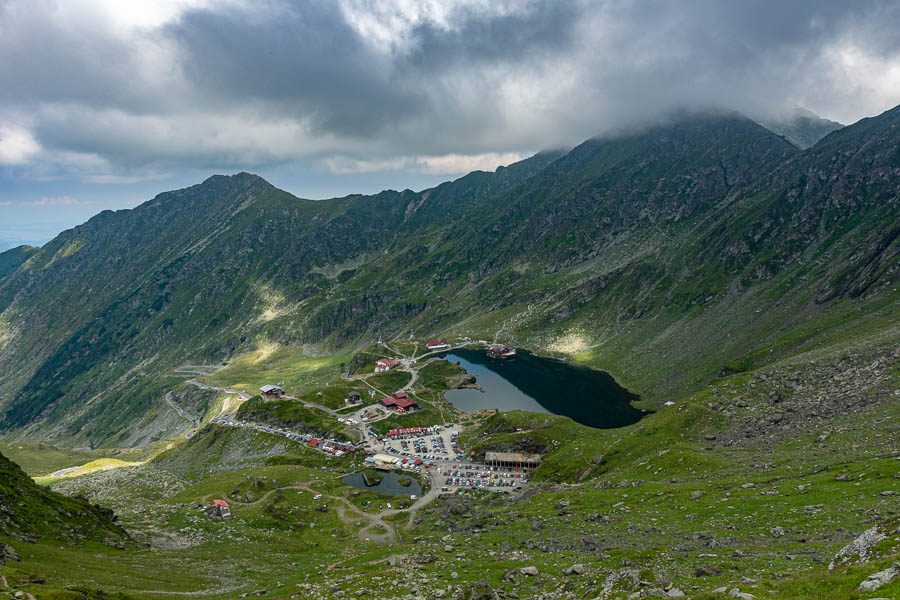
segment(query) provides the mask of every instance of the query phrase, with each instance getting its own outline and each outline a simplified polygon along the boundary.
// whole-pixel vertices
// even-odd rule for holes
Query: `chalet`
[[[434,340],[428,341],[426,344],[428,350],[439,350],[448,349],[452,346],[442,338],[439,338]]]
[[[307,443],[308,446],[315,448],[319,446],[320,444],[320,440],[315,438],[311,438]]]
[[[389,371],[399,366],[400,362],[397,360],[383,358],[376,361],[374,369],[376,373],[380,373]]]
[[[206,509],[207,514],[217,517],[226,518],[231,516],[231,512],[228,503],[223,500],[215,499],[211,506]]]
[[[269,384],[262,386],[260,389],[261,395],[265,400],[279,399],[285,395],[285,390],[278,386]]]
[[[361,404],[362,402],[361,394],[357,391],[350,391],[346,398],[344,402],[348,405],[354,405]]]
[[[404,412],[412,410],[418,410],[420,407],[417,401],[410,399],[405,392],[399,391],[401,392],[395,392],[391,397],[382,399],[380,402],[383,406]]]
[[[487,357],[495,359],[510,359],[516,357],[516,349],[508,345],[493,345],[487,352]]]

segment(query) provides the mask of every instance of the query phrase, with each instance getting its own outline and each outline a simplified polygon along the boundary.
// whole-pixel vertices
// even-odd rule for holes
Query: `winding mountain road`
[[[374,514],[366,513],[353,504],[344,496],[323,495],[339,502],[335,509],[342,522],[350,523],[347,510],[370,522],[359,531],[360,538],[379,542],[394,543],[400,536],[399,530],[384,519],[402,512],[410,515],[402,530],[409,530],[417,512],[440,495],[438,477],[441,467],[449,465],[456,461],[446,461],[435,461],[435,467],[428,474],[432,481],[431,489],[419,498],[407,509],[390,509]],[[398,391],[407,391],[415,395],[413,388],[419,377],[419,370],[416,365],[419,361],[480,342],[474,341],[467,341],[446,349],[431,351],[418,356],[406,356],[384,342],[380,344],[393,355],[402,357],[400,370],[411,374],[410,380]],[[211,389],[226,393],[239,395],[243,400],[248,400],[250,395],[240,390],[212,385],[197,379],[191,379],[186,382],[202,389]],[[177,369],[176,372],[201,376],[208,375],[221,368],[208,365],[186,365]],[[351,415],[357,420],[364,441],[374,444],[368,434],[368,423],[362,420],[363,413],[371,410],[374,406],[363,406]],[[336,419],[342,417],[336,411],[316,403],[294,396],[284,397],[324,412]],[[245,505],[258,504],[279,489],[296,489],[319,493],[302,484],[295,484],[271,490],[259,499]],[[342,374],[341,378],[360,381],[384,396],[390,395],[366,381],[371,374],[353,376]],[[181,416],[191,419],[172,403],[167,394],[167,401]],[[223,415],[228,424],[233,424],[234,413]],[[383,528],[386,533],[380,534],[370,532],[377,527]],[[383,411],[379,418],[391,417],[391,412]],[[239,501],[232,500],[238,504],[243,504]],[[374,407],[379,410],[377,403]]]

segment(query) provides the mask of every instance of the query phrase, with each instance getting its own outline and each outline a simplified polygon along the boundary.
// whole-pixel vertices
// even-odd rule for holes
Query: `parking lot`
[[[463,461],[463,456],[458,446],[456,431],[449,427],[436,426],[432,428],[427,428],[427,432],[405,433],[398,433],[394,435],[385,435],[377,442],[379,450],[402,457],[406,457],[430,462],[441,461]]]
[[[515,491],[528,483],[527,474],[523,470],[505,469],[470,463],[468,464],[450,464],[436,474],[436,479],[442,488],[470,488],[501,492],[508,492]]]
[[[435,489],[444,492],[451,492],[460,489],[481,489],[494,492],[509,493],[520,491],[528,482],[528,468],[494,467],[473,461],[463,454],[458,445],[458,433],[452,424],[423,428],[411,428],[393,431],[391,435],[377,435],[370,424],[356,422],[363,434],[364,441],[351,444],[322,439],[316,449],[324,452],[340,455],[358,448],[364,449],[369,453],[385,453],[398,458],[395,468],[420,474],[431,478]],[[306,445],[315,439],[308,435],[286,431],[267,426],[248,423],[236,422],[227,417],[214,420],[218,424],[246,428],[281,436]]]
[[[386,435],[374,441],[374,450],[399,457],[398,467],[403,470],[430,475],[436,488],[442,491],[450,491],[461,488],[483,489],[500,492],[512,492],[518,490],[528,482],[526,469],[493,467],[473,462],[463,454],[458,445],[458,433],[451,424],[420,431],[406,431],[400,430],[391,435]]]

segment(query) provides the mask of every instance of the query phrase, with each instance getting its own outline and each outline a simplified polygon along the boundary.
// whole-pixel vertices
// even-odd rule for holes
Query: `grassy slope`
[[[799,465],[796,457],[808,451],[808,439],[795,439],[760,453],[708,446],[701,434],[723,424],[702,406],[703,398],[694,398],[621,431],[594,431],[595,438],[566,419],[512,413],[487,421],[484,430],[498,436],[503,428],[530,427],[549,429],[542,436],[565,441],[535,479],[572,480],[581,474],[563,463],[588,464],[598,451],[606,456],[593,478],[572,487],[538,483],[539,492],[524,503],[500,501],[489,495],[463,503],[466,508],[457,514],[438,502],[421,513],[425,520],[406,535],[420,542],[392,547],[361,543],[355,538],[356,527],[338,522],[331,513],[316,513],[309,494],[291,489],[262,496],[273,489],[300,481],[322,493],[340,496],[350,491],[335,480],[338,474],[355,468],[301,449],[295,466],[263,467],[271,437],[238,431],[216,439],[211,452],[201,439],[158,461],[160,465],[191,464],[193,481],[155,505],[153,523],[192,541],[190,548],[134,552],[104,551],[103,562],[74,550],[39,543],[19,568],[35,569],[49,580],[46,585],[88,584],[145,597],[141,590],[199,592],[199,597],[224,597],[254,589],[269,589],[273,598],[297,584],[326,585],[320,592],[337,588],[350,592],[369,589],[374,598],[403,594],[414,585],[397,571],[389,595],[370,579],[388,569],[377,561],[394,552],[422,553],[432,547],[439,560],[415,567],[418,574],[443,580],[453,570],[464,588],[477,578],[497,587],[531,594],[567,581],[570,591],[579,595],[599,586],[626,559],[653,582],[674,582],[683,589],[699,584],[701,591],[727,584],[768,598],[857,598],[854,587],[870,573],[890,565],[892,549],[866,565],[825,573],[823,562],[878,515],[889,515],[894,501],[880,493],[894,489],[896,441],[887,436],[835,435]],[[232,501],[237,519],[226,526],[197,517],[187,503],[234,496],[258,503],[249,507]],[[542,583],[522,578],[511,584],[501,581],[506,570],[534,564],[544,574]],[[846,421],[900,419],[896,405],[886,405]],[[227,471],[218,470],[225,456],[249,448],[254,467],[240,470],[241,460],[225,460]],[[517,559],[482,561],[482,555],[498,551],[505,543],[522,555]],[[573,580],[561,574],[573,562],[586,563],[587,576]],[[692,571],[699,564],[723,569],[721,575],[695,578]],[[124,485],[116,492],[124,504],[142,496]],[[257,549],[274,545],[279,549],[256,561]],[[777,524],[787,530],[785,537],[774,539],[769,531]],[[441,552],[447,533],[458,554]],[[603,550],[585,551],[582,540],[589,538]],[[337,560],[345,563],[336,573],[322,569]],[[545,554],[538,546],[549,543],[558,550]],[[882,598],[896,592],[896,584],[881,591]],[[584,521],[595,514],[606,515],[607,520]],[[741,575],[758,579],[758,583],[739,582]],[[136,513],[127,524],[141,527]],[[850,447],[863,441],[863,453]],[[239,570],[233,557],[242,556]]]
[[[10,544],[24,559],[36,547],[64,544],[75,552],[81,552],[100,549],[110,549],[110,545],[119,545],[124,548],[131,543],[125,531],[115,522],[113,513],[92,505],[83,499],[66,497],[38,486],[14,463],[0,454],[0,542]],[[14,582],[20,578],[13,577]]]
[[[123,512],[126,524],[142,533],[191,542],[185,548],[168,547],[152,551],[106,552],[101,562],[76,551],[39,543],[21,567],[48,576],[47,587],[76,584],[124,591],[137,597],[159,597],[158,591],[190,591],[201,597],[222,598],[258,588],[277,598],[307,584],[302,593],[327,595],[337,588],[361,597],[383,597],[446,586],[451,570],[460,575],[454,582],[466,590],[476,579],[526,596],[564,585],[577,596],[596,594],[606,578],[626,562],[655,584],[673,583],[696,598],[714,598],[708,591],[725,584],[762,597],[809,600],[864,598],[854,590],[862,579],[896,560],[897,548],[885,543],[870,563],[826,572],[825,565],[836,551],[861,531],[896,513],[894,497],[881,495],[896,490],[897,437],[888,433],[900,424],[900,404],[876,398],[900,388],[900,365],[895,357],[877,380],[863,373],[863,395],[874,399],[856,408],[760,443],[729,445],[727,432],[744,418],[767,410],[766,400],[777,373],[819,373],[817,364],[832,364],[854,350],[847,339],[760,368],[733,373],[626,428],[594,431],[561,417],[523,413],[497,414],[464,434],[463,443],[477,450],[525,441],[546,453],[527,502],[508,501],[483,492],[459,503],[437,502],[425,508],[398,546],[383,546],[358,540],[362,520],[338,521],[334,512],[318,513],[307,492],[279,488],[301,483],[329,496],[343,497],[370,515],[378,498],[372,495],[353,496],[337,481],[340,474],[359,469],[358,458],[333,459],[269,435],[213,426],[146,466],[72,480],[84,492],[103,490],[110,505],[153,507]],[[165,494],[154,496],[145,478],[112,486],[98,479],[162,468],[180,480]],[[188,503],[227,496],[238,517],[226,526],[200,518]],[[379,561],[396,552],[417,556],[430,551],[436,555],[434,562],[416,565],[414,578]],[[423,368],[421,381],[438,390],[460,374],[454,366],[440,361]],[[527,565],[539,567],[541,580],[517,577],[513,583],[502,580],[507,570]],[[575,562],[586,564],[586,576],[567,578],[561,571]],[[855,341],[874,352],[877,331]],[[389,593],[372,578],[392,574]],[[695,568],[721,569],[718,575],[695,577]],[[168,571],[176,564],[196,567],[176,576]],[[887,598],[899,591],[896,583],[877,592]],[[259,548],[278,548],[259,561]],[[787,532],[776,539],[771,532],[777,525]],[[332,572],[324,568],[339,561],[342,567]],[[830,433],[824,442],[816,441],[824,430]],[[404,526],[405,516],[389,520]],[[422,585],[419,576],[435,580]],[[455,552],[442,551],[449,542]]]
[[[38,443],[20,442],[18,443],[0,444],[0,451],[10,459],[19,465],[28,475],[33,476],[45,475],[61,469],[77,466],[102,458],[114,457],[130,461],[142,460],[146,457],[143,449],[103,449],[91,451],[60,448]]]
[[[373,335],[412,329],[424,337],[445,328],[491,336],[499,329],[512,340],[548,350],[568,331],[583,329],[587,343],[627,385],[651,398],[696,389],[718,368],[756,345],[751,333],[776,334],[811,308],[806,301],[779,313],[772,300],[757,304],[756,295],[793,277],[796,284],[781,292],[815,294],[820,276],[851,283],[871,265],[877,280],[890,265],[847,263],[848,247],[881,232],[853,226],[855,216],[881,222],[892,213],[888,202],[879,216],[860,205],[825,220],[835,226],[830,240],[815,239],[808,256],[795,254],[809,236],[809,219],[788,228],[791,211],[818,202],[815,194],[790,207],[788,195],[810,169],[823,169],[846,148],[890,123],[890,115],[833,134],[804,154],[759,126],[736,116],[699,117],[630,138],[589,141],[553,163],[541,158],[494,175],[476,174],[422,194],[386,192],[372,197],[353,196],[315,204],[292,197],[249,175],[212,179],[199,186],[163,195],[134,211],[103,215],[47,244],[1,286],[0,305],[9,324],[29,320],[22,290],[41,298],[52,314],[37,327],[10,330],[3,357],[14,375],[0,385],[7,428],[21,428],[50,406],[48,427],[59,437],[94,440],[130,427],[138,414],[163,415],[157,396],[173,383],[170,370],[182,362],[218,360],[256,347],[264,357],[292,347],[298,356],[323,355],[361,345]],[[61,313],[75,302],[68,277],[90,277],[102,291],[73,320]],[[120,244],[122,236],[135,236],[135,256],[124,257],[126,271],[109,269],[107,246]],[[109,390],[108,407],[99,418],[76,410],[100,383]],[[691,343],[696,323],[704,339],[715,333],[716,354],[694,362],[682,358],[704,350]],[[246,381],[238,368],[221,379],[252,388],[269,380]],[[131,430],[105,441],[113,446],[137,440]],[[799,268],[775,281],[765,280],[790,264]],[[845,273],[819,273],[819,260]],[[878,199],[878,182],[859,192]],[[306,388],[305,381],[287,381],[293,388]],[[275,367],[266,379],[283,380]],[[227,223],[211,217],[229,213]]]
[[[374,577],[390,573],[391,593],[419,592],[426,585],[411,576],[408,564],[392,570],[379,560],[389,553],[434,550],[438,558],[413,570],[446,585],[453,571],[463,589],[479,578],[523,596],[561,587],[578,596],[594,597],[609,572],[633,564],[642,578],[661,584],[671,581],[705,599],[720,584],[772,598],[860,598],[855,588],[865,576],[896,561],[897,548],[884,548],[871,564],[826,573],[823,563],[861,530],[896,517],[896,490],[900,406],[892,395],[900,388],[898,356],[855,376],[821,367],[892,352],[899,340],[896,290],[891,288],[816,305],[817,288],[797,286],[806,277],[844,286],[844,270],[815,264],[823,255],[801,256],[802,263],[787,267],[780,275],[748,288],[727,289],[707,303],[705,294],[725,282],[715,267],[701,270],[699,279],[665,277],[625,295],[634,279],[609,283],[630,305],[595,289],[592,301],[565,315],[529,310],[525,302],[469,318],[454,314],[452,333],[492,334],[496,329],[547,348],[568,332],[588,338],[577,358],[609,369],[631,387],[677,403],[629,427],[611,431],[589,430],[564,418],[516,413],[500,414],[465,434],[464,442],[478,450],[515,445],[545,451],[535,493],[524,503],[476,493],[461,503],[439,502],[425,509],[399,546],[389,548],[358,541],[355,523],[335,523],[332,513],[314,513],[303,494],[286,491],[247,508],[225,536],[222,527],[197,519],[183,503],[244,489],[256,477],[266,490],[295,479],[311,481],[330,494],[348,493],[335,480],[351,466],[252,432],[213,427],[159,458],[158,465],[187,480],[177,493],[159,496],[165,508],[142,523],[137,517],[129,524],[145,531],[157,528],[189,540],[188,547],[140,554],[114,552],[100,561],[76,551],[38,543],[23,567],[46,572],[52,586],[93,580],[107,589],[137,590],[138,595],[161,589],[197,592],[200,597],[225,597],[280,582],[316,584],[309,595],[331,594],[336,587],[359,596],[384,597],[385,589]],[[216,374],[229,384],[249,386],[288,378],[304,393],[338,386],[339,357],[315,366],[281,348],[267,358]],[[791,428],[772,424],[768,392],[793,376],[800,374],[785,403],[803,387],[812,389]],[[860,399],[844,408],[810,417],[805,409],[824,410],[830,400],[846,393],[837,383],[852,376]],[[555,286],[569,294],[561,279],[579,280],[574,267],[539,278],[535,285]],[[505,571],[528,564],[539,567],[542,577],[503,582]],[[440,383],[423,378],[422,397],[439,413]],[[698,306],[688,315],[667,307],[662,289]],[[575,562],[586,563],[586,577],[564,577],[561,570]],[[719,575],[695,577],[694,569],[701,565],[722,569]],[[121,501],[142,497],[139,489],[121,485]],[[761,438],[744,437],[747,422],[760,423]],[[278,550],[266,560],[249,559],[262,548]],[[877,592],[887,598],[900,593],[899,582]],[[644,302],[658,310],[638,316],[631,310]],[[317,535],[292,536],[313,521]],[[168,570],[181,563],[190,571],[179,579]],[[324,568],[340,559],[346,561],[335,574]],[[775,526],[785,528],[785,534],[774,538]],[[297,464],[264,467],[280,460]],[[287,594],[276,586],[268,595]]]

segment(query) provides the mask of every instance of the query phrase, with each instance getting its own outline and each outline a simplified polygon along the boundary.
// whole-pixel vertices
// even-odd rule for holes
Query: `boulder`
[[[696,577],[703,577],[720,575],[723,571],[722,568],[714,565],[698,565],[695,569],[694,573]]]
[[[890,583],[900,575],[900,563],[896,563],[891,567],[871,575],[858,586],[858,589],[862,591],[874,591],[885,585]]]
[[[17,562],[21,560],[19,556],[15,550],[11,545],[4,543],[0,543],[0,565],[5,565],[6,561]]]
[[[633,593],[628,596],[629,599],[651,598],[655,598],[666,597],[666,592],[660,588],[652,587],[640,590]]]
[[[633,589],[640,584],[640,575],[638,570],[634,569],[619,569],[607,577],[602,587],[602,596],[610,596],[613,592]]]
[[[886,533],[882,531],[878,525],[865,531],[853,541],[838,552],[828,566],[829,571],[838,566],[867,562],[870,557],[871,551],[876,545],[887,537]]]
[[[404,566],[407,562],[407,554],[395,554],[388,557],[387,561],[389,565],[393,567],[398,566]]]
[[[535,576],[539,574],[539,572],[537,568],[533,566],[529,566],[525,567],[519,568],[519,572],[523,575],[531,576]]]
[[[565,570],[564,573],[566,575],[581,575],[585,573],[585,569],[583,564],[574,564]]]
[[[489,583],[483,580],[480,580],[473,583],[466,598],[469,600],[493,600],[495,596],[494,592]]]

